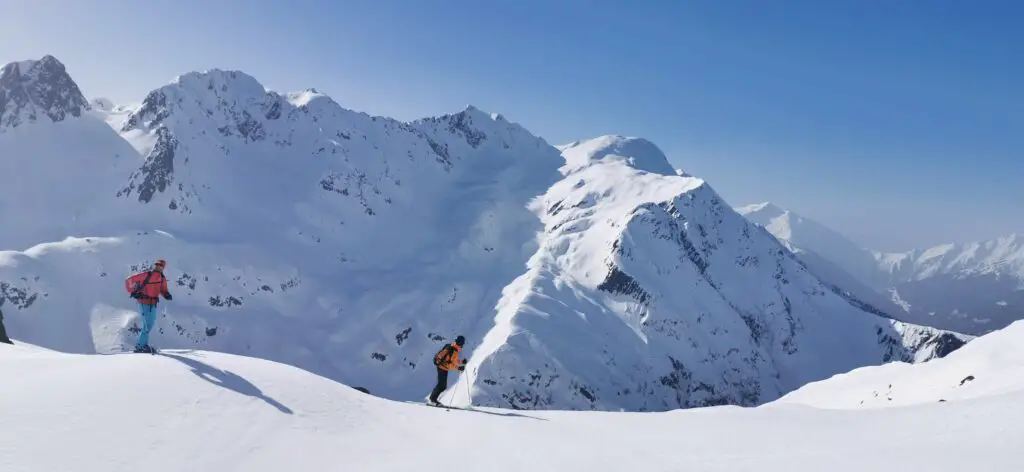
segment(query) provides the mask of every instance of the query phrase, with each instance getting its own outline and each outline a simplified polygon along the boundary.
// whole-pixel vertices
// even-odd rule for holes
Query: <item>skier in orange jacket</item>
[[[455,369],[462,371],[465,369],[466,359],[459,361],[459,353],[465,342],[465,338],[461,335],[458,335],[453,343],[445,345],[434,357],[434,364],[437,368],[437,383],[430,395],[427,403],[434,406],[442,406],[438,401],[439,396],[447,387],[448,372]]]
[[[140,353],[145,352],[153,354],[156,350],[149,345],[149,335],[156,322],[156,307],[159,301],[159,296],[163,296],[167,300],[171,300],[173,296],[169,293],[167,280],[163,272],[167,262],[160,258],[150,270],[141,272],[128,277],[125,281],[125,287],[131,297],[138,301],[140,313],[143,319],[143,326],[135,347],[134,352]]]

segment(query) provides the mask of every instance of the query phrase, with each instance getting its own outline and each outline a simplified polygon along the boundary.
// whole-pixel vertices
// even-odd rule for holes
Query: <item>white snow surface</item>
[[[982,334],[1005,326],[1024,317],[1024,236],[1010,235],[986,241],[963,244],[944,244],[903,253],[883,253],[860,247],[836,232],[819,223],[768,203],[737,207],[740,213],[765,228],[791,249],[822,278],[850,292],[857,297],[902,320],[970,334]],[[993,306],[998,300],[1006,303]]]
[[[566,162],[565,170],[570,171],[584,168],[594,163],[614,161],[621,161],[631,167],[642,171],[664,175],[677,175],[677,170],[672,168],[663,152],[654,144],[643,138],[607,135],[584,141],[579,141],[559,147]]]
[[[1017,321],[1007,327],[982,336],[944,358],[918,365],[896,362],[884,365],[858,368],[823,381],[809,384],[781,398],[777,403],[806,405],[818,408],[849,409],[887,408],[946,402],[968,401],[990,397],[1019,396],[1024,387],[1024,321]]]
[[[133,344],[140,322],[123,287],[123,278],[163,257],[175,299],[163,303],[151,343],[160,348],[220,351],[282,362],[392,399],[421,400],[434,384],[433,353],[459,333],[469,340],[465,353],[470,362],[454,401],[517,408],[546,409],[657,410],[725,403],[751,405],[768,401],[800,385],[860,366],[896,360],[923,361],[946,353],[956,335],[887,320],[814,277],[776,240],[729,209],[703,180],[677,175],[654,144],[635,138],[608,136],[557,149],[516,124],[470,106],[458,113],[406,123],[349,111],[315,89],[279,95],[240,71],[213,70],[185,74],[148,94],[135,109],[96,109],[56,122],[23,123],[0,137],[10,150],[26,150],[5,169],[25,172],[18,183],[0,188],[9,224],[1,225],[0,284],[6,327],[11,336],[39,346],[77,353],[112,352]],[[70,78],[51,74],[52,81],[66,85]],[[65,184],[63,192],[53,192],[54,180]]]
[[[299,470],[405,471],[484,470],[496,472],[593,470],[821,472],[861,472],[866,470],[1013,471],[1023,467],[1018,440],[1024,433],[1024,401],[1019,364],[1022,341],[1019,336],[988,362],[993,378],[981,377],[960,390],[972,390],[971,399],[851,412],[790,404],[771,404],[756,408],[725,406],[657,413],[539,411],[525,412],[487,408],[468,411],[440,409],[381,399],[287,365],[247,357],[202,351],[166,351],[160,354],[90,355],[65,354],[23,344],[0,346],[0,376],[7,380],[0,392],[0,469],[6,472],[67,471],[92,472],[268,471]],[[948,364],[935,362],[909,368],[931,370]],[[980,389],[985,379],[999,383],[998,387]]]

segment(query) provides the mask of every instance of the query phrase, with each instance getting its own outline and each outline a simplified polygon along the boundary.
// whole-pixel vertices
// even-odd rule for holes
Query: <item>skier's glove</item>
[[[458,368],[459,371],[464,371],[466,366],[465,365],[464,363],[462,366],[461,364]]]
[[[163,295],[165,299],[169,301],[172,300],[173,297],[172,296],[170,293],[167,293]]]
[[[143,296],[139,293],[134,293],[134,292],[130,294],[130,298],[137,299],[143,298],[141,297]]]

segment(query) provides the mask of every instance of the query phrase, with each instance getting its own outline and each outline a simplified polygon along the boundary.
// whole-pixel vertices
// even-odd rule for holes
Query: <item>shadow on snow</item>
[[[232,372],[216,368],[193,358],[161,352],[157,354],[159,355],[176,360],[191,368],[192,372],[199,377],[213,384],[236,392],[240,394],[260,399],[273,406],[283,413],[288,414],[294,414],[291,409],[266,395],[257,387],[242,377]]]

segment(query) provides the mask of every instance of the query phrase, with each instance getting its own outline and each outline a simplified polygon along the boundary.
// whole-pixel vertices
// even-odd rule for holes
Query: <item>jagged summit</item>
[[[654,143],[642,138],[613,135],[607,135],[584,141],[577,141],[567,145],[559,146],[566,161],[565,172],[571,172],[586,167],[596,162],[614,160],[623,162],[635,169],[647,172],[664,175],[677,175],[676,170],[670,165],[666,156]]]
[[[52,122],[59,122],[71,117],[78,117],[90,109],[90,105],[77,85],[67,72],[64,64],[51,55],[47,55],[38,60],[31,60],[9,63],[0,69],[0,133],[24,124],[44,120]]]

